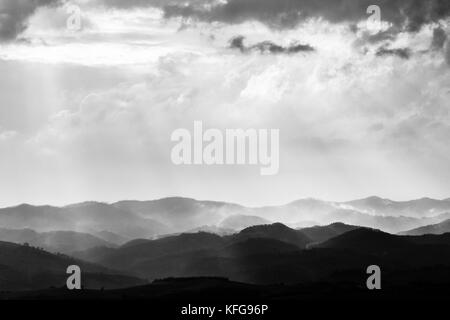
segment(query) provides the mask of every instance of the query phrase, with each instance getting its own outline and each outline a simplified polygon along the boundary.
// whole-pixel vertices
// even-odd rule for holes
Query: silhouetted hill
[[[348,249],[360,252],[371,253],[376,253],[385,252],[386,250],[399,249],[408,249],[413,245],[404,238],[386,233],[381,231],[363,228],[359,228],[337,236],[314,246],[318,248],[339,249]]]
[[[417,244],[428,245],[450,245],[450,233],[444,233],[446,234],[433,235],[435,234],[430,234],[415,236],[403,236],[403,238],[408,240]]]
[[[66,273],[67,267],[71,265],[78,265],[82,270],[82,284],[87,288],[113,288],[130,286],[142,284],[142,280],[133,277],[127,276],[123,273],[100,266],[74,259],[64,255],[56,255],[37,248],[5,242],[0,242],[0,288],[3,290],[32,290],[65,285],[68,276]]]
[[[437,281],[436,277],[424,275],[422,269],[442,267],[450,267],[450,235],[406,236],[392,235],[377,230],[358,228],[339,235],[319,244],[315,244],[305,249],[305,245],[314,240],[307,237],[300,231],[291,229],[284,225],[278,224],[251,227],[231,236],[220,236],[206,233],[184,234],[153,240],[143,240],[132,241],[118,248],[94,248],[77,255],[102,265],[106,268],[119,270],[124,273],[132,274],[151,280],[169,277],[224,277],[240,282],[260,284],[284,283],[289,284],[334,283],[358,282],[361,277],[365,278],[365,267],[376,264],[382,267],[383,277],[395,275],[411,275],[430,281]],[[414,280],[404,276],[397,283],[404,285]],[[332,225],[340,232],[352,226]],[[11,268],[4,271],[5,274],[15,271]],[[38,266],[45,263],[38,261]]]
[[[173,236],[155,240],[142,240],[130,242],[117,249],[109,251],[98,261],[99,255],[91,257],[90,261],[97,261],[105,265],[115,268],[125,270],[129,270],[140,269],[139,264],[148,259],[158,259],[162,256],[212,248],[222,245],[225,241],[220,236],[206,233],[198,233],[194,234],[182,234],[178,236]]]
[[[299,229],[299,231],[310,239],[311,241],[316,243],[323,242],[337,236],[361,227],[359,227],[345,224],[341,223],[335,223],[325,226],[317,226],[306,228]]]
[[[301,249],[297,245],[271,238],[249,238],[244,240],[232,243],[221,250],[222,255],[234,257],[251,256],[255,255],[268,254],[273,254],[275,255],[280,254],[297,252],[298,253]]]
[[[377,258],[372,261],[377,261],[381,265],[388,266],[391,268],[403,268],[407,270],[414,268],[436,266],[441,265],[450,266],[450,234],[438,235],[414,236],[401,236],[388,234],[377,230],[363,229],[357,229],[331,239],[323,243],[312,246],[316,248],[324,248],[339,251],[343,251],[352,252],[356,254],[369,254]]]
[[[288,227],[280,223],[274,223],[276,224],[260,225],[247,228],[236,234],[230,237],[234,241],[240,241],[252,238],[257,238],[274,239],[288,243],[293,244],[300,248],[305,248],[307,244],[311,242],[311,239],[306,236],[300,231],[295,230]]]
[[[275,224],[251,227],[231,236],[220,237],[216,235],[204,233],[192,234],[185,234],[154,240],[144,240],[132,241],[117,249],[100,248],[76,255],[92,261],[96,262],[108,267],[130,272],[149,279],[154,279],[172,276],[177,277],[200,276],[224,276],[236,280],[253,283],[285,282],[290,283],[315,279],[326,276],[339,266],[343,268],[356,265],[366,260],[347,253],[324,251],[301,251],[311,240],[300,232],[279,223]]]

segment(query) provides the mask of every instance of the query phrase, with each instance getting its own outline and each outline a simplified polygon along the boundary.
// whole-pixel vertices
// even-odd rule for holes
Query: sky
[[[253,206],[280,204],[307,197],[339,201],[376,195],[397,200],[430,197],[442,199],[450,197],[450,4],[448,0],[353,0],[132,0],[128,1],[110,0],[0,0],[0,207],[24,203],[61,205],[89,200],[112,202],[125,199],[152,199],[171,196],[227,201]],[[206,128],[280,129],[280,169],[277,175],[261,177],[258,166],[175,166],[171,160],[171,133],[178,128],[192,129],[195,120],[201,120]],[[370,27],[367,7],[373,4],[379,5],[382,20],[377,30]],[[80,28],[74,31],[70,24],[79,8]]]

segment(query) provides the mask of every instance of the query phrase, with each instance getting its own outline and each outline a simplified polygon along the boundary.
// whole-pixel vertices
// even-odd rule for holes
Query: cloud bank
[[[425,24],[438,21],[447,18],[450,14],[450,2],[445,0],[358,0],[354,1],[344,0],[231,0],[211,6],[205,6],[202,1],[195,1],[179,3],[172,3],[162,6],[167,17],[175,17],[194,18],[206,21],[215,21],[229,23],[239,23],[249,20],[256,20],[271,26],[279,28],[290,28],[309,18],[321,18],[333,23],[350,22],[357,22],[367,18],[367,8],[372,5],[378,5],[381,9],[382,19],[398,27],[404,28],[410,31],[417,31]],[[158,5],[159,1],[137,1],[141,4]],[[129,5],[138,3],[133,1]]]
[[[0,41],[8,41],[15,40],[19,34],[23,32],[27,27],[28,20],[38,8],[45,6],[54,5],[62,2],[59,0],[0,0]]]

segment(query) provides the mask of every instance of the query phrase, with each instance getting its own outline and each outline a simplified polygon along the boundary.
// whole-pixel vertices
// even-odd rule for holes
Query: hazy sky
[[[51,0],[30,1],[0,0],[0,206],[28,203],[64,204],[88,200],[111,201],[126,199],[149,199],[177,195],[206,199],[231,201],[249,205],[279,204],[303,197],[344,200],[374,195],[396,199],[424,197],[450,198],[450,42],[450,1],[403,0],[384,1],[304,0],[176,0],[113,0],[71,1],[81,7],[82,31],[67,30],[66,23],[70,16],[63,1]],[[171,132],[178,128],[192,129],[194,120],[201,120],[209,128],[257,128],[280,129],[280,172],[274,176],[260,176],[258,166],[174,166],[170,160]],[[367,29],[367,5],[380,4],[383,30],[373,35]]]

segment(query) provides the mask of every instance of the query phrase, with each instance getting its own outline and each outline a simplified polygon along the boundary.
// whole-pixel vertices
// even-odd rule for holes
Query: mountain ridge
[[[0,227],[11,229],[29,228],[41,232],[67,230],[95,234],[101,231],[114,233],[124,239],[149,238],[166,234],[179,233],[205,226],[221,227],[221,223],[235,217],[241,217],[243,221],[247,219],[261,220],[251,225],[278,221],[287,225],[301,225],[313,220],[320,225],[327,225],[335,222],[381,229],[388,232],[395,233],[441,222],[450,218],[450,201],[425,198],[407,201],[394,201],[374,196],[345,202],[330,202],[311,198],[299,199],[281,206],[247,207],[237,204],[218,201],[201,201],[191,198],[171,197],[145,201],[125,200],[112,203],[89,201],[61,207],[46,206],[34,206],[26,204],[0,209]],[[225,228],[238,230],[250,226],[243,223],[237,223],[234,228]]]

